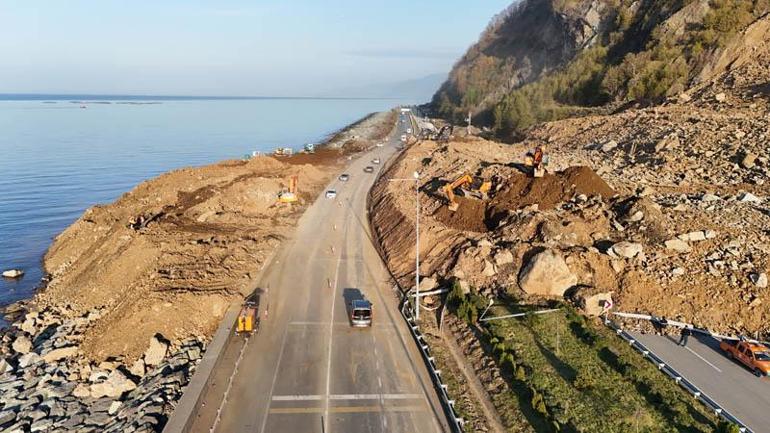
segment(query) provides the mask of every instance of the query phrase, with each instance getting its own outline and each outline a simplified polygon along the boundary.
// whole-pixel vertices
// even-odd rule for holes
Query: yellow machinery
[[[252,333],[257,330],[258,326],[257,306],[256,302],[246,301],[242,307],[237,319],[236,328],[236,334],[247,333]]]
[[[545,146],[538,146],[532,151],[527,153],[525,161],[525,165],[532,168],[532,176],[536,178],[543,177],[546,171],[546,165],[548,165],[549,157],[545,155]]]
[[[289,186],[288,190],[281,191],[278,196],[278,201],[281,203],[295,203],[298,199],[297,195],[298,185],[298,175],[293,175],[289,180]]]
[[[475,178],[467,174],[461,176],[451,183],[447,184],[443,188],[449,202],[448,206],[451,211],[455,211],[459,208],[459,204],[456,199],[455,189],[469,186],[466,192],[471,196],[480,199],[486,199],[488,193],[491,189],[492,185],[491,181],[486,181],[480,178]]]

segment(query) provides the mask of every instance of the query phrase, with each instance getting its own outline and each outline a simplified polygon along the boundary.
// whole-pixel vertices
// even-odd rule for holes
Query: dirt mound
[[[553,209],[557,204],[570,199],[576,194],[584,194],[588,196],[599,195],[605,198],[609,198],[615,194],[614,190],[608,186],[606,182],[591,169],[585,166],[569,167],[561,172],[547,174],[541,178],[532,178],[524,174],[517,173],[507,180],[506,185],[491,201],[490,206],[498,210],[514,210],[527,206],[537,204],[540,210]]]
[[[433,217],[447,226],[455,229],[480,233],[488,231],[486,220],[487,203],[477,199],[462,197],[455,197],[460,206],[456,211],[452,211],[446,206],[440,206],[433,215]]]
[[[552,209],[558,204],[568,200],[577,194],[607,198],[614,196],[616,192],[599,176],[587,166],[576,166],[557,173],[550,173],[541,178],[532,178],[522,173],[515,173],[507,179],[502,189],[489,202],[472,198],[456,197],[460,207],[454,212],[449,210],[447,206],[440,206],[432,216],[448,227],[460,230],[481,233],[494,229],[500,217],[510,211],[537,204],[540,210]]]

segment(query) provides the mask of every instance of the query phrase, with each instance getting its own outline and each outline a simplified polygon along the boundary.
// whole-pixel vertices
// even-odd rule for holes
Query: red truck
[[[763,345],[756,342],[752,342],[745,340],[722,340],[720,343],[720,349],[723,350],[728,358],[738,360],[748,368],[756,375],[760,377],[770,375],[770,349]]]

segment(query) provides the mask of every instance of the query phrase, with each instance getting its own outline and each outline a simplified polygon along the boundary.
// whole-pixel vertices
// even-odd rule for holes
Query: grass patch
[[[677,385],[610,330],[597,323],[589,321],[565,305],[562,311],[552,314],[489,322],[478,327],[485,351],[496,360],[510,389],[507,398],[517,406],[528,422],[538,433],[555,432],[682,432],[686,433],[728,431],[731,426],[723,424],[704,406]],[[489,315],[501,315],[521,311],[522,306],[511,305],[492,308]],[[460,302],[455,304],[465,320],[474,318]],[[466,304],[477,304],[469,300]]]

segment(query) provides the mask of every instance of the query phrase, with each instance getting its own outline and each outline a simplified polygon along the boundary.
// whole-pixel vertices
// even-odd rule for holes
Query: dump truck
[[[770,349],[760,343],[741,338],[740,340],[727,340],[725,339],[720,342],[720,349],[725,352],[726,356],[731,359],[737,360],[759,377],[770,375]]]
[[[243,305],[237,319],[236,328],[236,334],[250,334],[258,330],[259,321],[258,312],[258,304],[253,301],[246,301]]]

